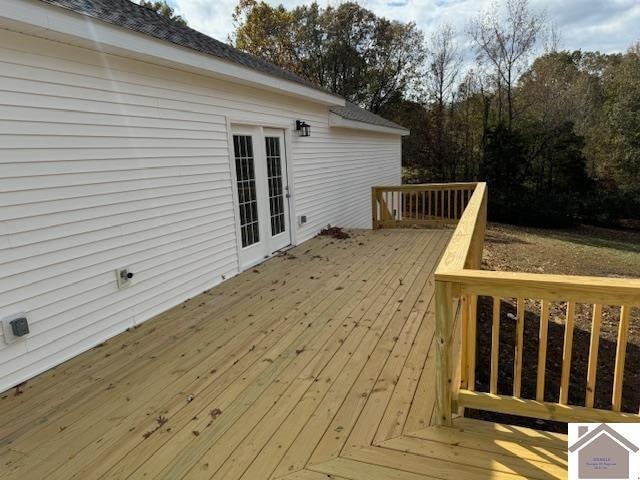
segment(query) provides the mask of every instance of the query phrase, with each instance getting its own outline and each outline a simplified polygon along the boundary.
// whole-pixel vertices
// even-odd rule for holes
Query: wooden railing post
[[[442,425],[451,425],[452,417],[452,378],[453,374],[452,343],[452,330],[453,326],[452,307],[452,286],[450,282],[435,281],[436,316],[435,329],[436,351],[436,384],[437,424]]]

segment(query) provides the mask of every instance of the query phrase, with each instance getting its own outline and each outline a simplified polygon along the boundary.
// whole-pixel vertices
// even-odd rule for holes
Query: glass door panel
[[[260,235],[258,209],[258,201],[256,187],[256,180],[255,161],[253,151],[252,137],[247,135],[234,135],[234,149],[236,169],[236,177],[238,197],[238,202],[242,247],[246,247],[254,244],[260,242]]]

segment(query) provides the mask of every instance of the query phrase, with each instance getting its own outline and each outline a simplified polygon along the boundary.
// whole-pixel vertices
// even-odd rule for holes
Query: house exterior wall
[[[297,244],[312,237],[326,224],[366,228],[370,226],[370,186],[400,183],[400,136],[328,127],[328,107],[189,73],[0,29],[0,319],[22,311],[28,315],[31,331],[28,337],[7,345],[0,334],[0,392],[132,327],[239,272],[227,127],[233,121],[292,127],[297,118],[312,124],[311,138],[289,137],[289,164],[292,171],[294,216],[307,215],[308,223],[300,227],[293,222]],[[136,273],[135,281],[128,289],[117,290],[114,269],[126,266]]]

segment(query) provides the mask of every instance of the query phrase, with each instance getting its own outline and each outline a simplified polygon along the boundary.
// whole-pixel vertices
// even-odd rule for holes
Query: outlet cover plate
[[[122,267],[115,270],[115,272],[117,284],[118,289],[123,289],[131,285],[131,279],[126,277],[122,275],[123,271],[126,276],[126,273],[130,272],[130,269],[126,267]]]
[[[22,312],[3,318],[0,322],[2,326],[4,340],[6,344],[11,344],[19,340],[22,340],[28,337],[28,334],[24,336],[20,337],[16,337],[13,332],[10,322],[15,319],[20,318],[28,318],[26,313]]]

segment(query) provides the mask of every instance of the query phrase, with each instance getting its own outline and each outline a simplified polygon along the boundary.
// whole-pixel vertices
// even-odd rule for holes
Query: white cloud
[[[237,4],[237,0],[169,0],[169,3],[176,8],[176,11],[186,19],[190,27],[226,43],[228,35],[233,31],[232,18],[232,14],[234,9]]]
[[[557,26],[561,37],[561,47],[568,49],[597,50],[608,53],[625,51],[633,42],[640,41],[640,1],[633,0],[531,0],[532,6],[537,9],[546,11],[547,18]],[[439,25],[445,23],[450,24],[456,29],[461,46],[466,49],[467,59],[471,54],[465,33],[469,20],[490,4],[492,0],[361,0],[360,4],[379,15],[406,22],[413,21],[427,34]],[[222,41],[227,41],[228,35],[233,31],[232,12],[238,0],[169,0],[187,20],[191,27]],[[307,2],[296,0],[284,0],[280,1],[268,0],[270,4],[277,5],[283,3],[288,9]],[[319,0],[320,5],[337,5],[340,0]]]

